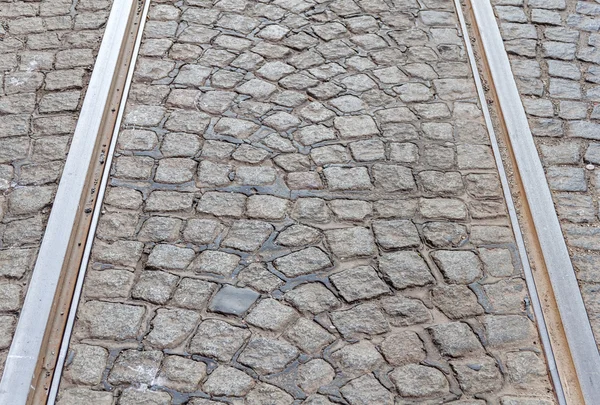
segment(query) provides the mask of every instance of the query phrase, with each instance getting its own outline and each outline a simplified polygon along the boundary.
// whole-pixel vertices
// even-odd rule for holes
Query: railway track
[[[96,229],[110,172],[111,164],[139,49],[150,2],[123,0],[114,3],[53,208],[0,385],[0,404],[52,404],[56,400]],[[467,8],[466,22],[459,0],[454,0],[457,11],[498,169],[533,309],[557,399],[560,404],[593,404],[600,394],[600,358],[539,159],[514,81],[491,6],[488,1],[473,1]],[[525,197],[517,201],[518,212],[512,198],[513,192]],[[515,168],[514,174],[506,174],[505,162]],[[469,32],[474,36],[475,51],[469,39]],[[494,99],[492,110],[488,110],[488,99]],[[508,152],[503,157],[500,145],[505,145]],[[484,89],[481,77],[491,86]]]
[[[59,186],[22,311],[9,353],[0,385],[0,404],[31,404],[54,403],[58,380],[65,358],[72,326],[99,214],[118,132],[150,1],[121,0],[114,2],[86,95]]]

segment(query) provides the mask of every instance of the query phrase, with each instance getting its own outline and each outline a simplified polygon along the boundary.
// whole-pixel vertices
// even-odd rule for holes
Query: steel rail
[[[73,298],[69,312],[68,318],[59,353],[55,372],[53,376],[48,399],[48,404],[54,404],[58,391],[62,375],[62,371],[67,357],[69,345],[86,274],[96,231],[110,173],[112,162],[118,139],[118,135],[126,104],[127,95],[128,96],[135,67],[141,44],[142,35],[146,20],[150,4],[150,0],[146,0],[138,27],[138,31],[132,57],[127,76],[121,97],[121,102],[109,149],[106,158],[103,175],[98,190],[98,194],[90,228],[83,255],[76,284]]]
[[[482,81],[480,75],[467,27],[464,14],[459,0],[454,0],[469,60],[484,118],[489,135],[495,161],[498,171],[504,196],[520,258],[523,267],[523,271],[539,333],[542,345],[553,384],[560,405],[566,405],[566,400],[556,365],[556,360],[551,346],[550,337],[543,312],[540,298],[537,289],[527,253],[515,206],[494,127],[488,106]]]
[[[562,380],[553,376],[558,394],[563,394],[562,401],[566,401],[572,390],[579,388],[586,404],[596,404],[600,395],[600,357],[569,254],[560,226],[544,171],[531,132],[492,7],[489,0],[471,0],[470,4],[479,37],[485,56],[486,67],[489,69],[503,122],[507,132],[510,151],[515,162],[521,186],[524,192],[529,215],[535,232],[535,241],[539,248],[547,275],[558,311],[562,328],[579,387],[570,387],[566,385],[563,390],[558,391],[562,385],[556,383]],[[536,309],[536,316],[539,322],[545,318],[538,316]],[[529,277],[533,283],[533,275],[529,269]],[[569,376],[562,376],[563,384]],[[458,0],[454,2],[460,7]],[[572,393],[575,399],[577,393]]]
[[[64,315],[55,313],[57,293],[62,287],[65,268],[72,255],[74,238],[80,224],[83,207],[88,200],[90,169],[98,152],[97,137],[103,126],[113,93],[113,79],[120,63],[122,42],[127,32],[132,11],[136,5],[136,0],[115,0],[105,27],[105,31],[87,90],[51,211],[16,329],[8,354],[0,386],[0,404],[21,405],[31,403],[36,390],[37,371],[46,360],[44,348],[48,338],[48,328],[57,320],[53,317]]]

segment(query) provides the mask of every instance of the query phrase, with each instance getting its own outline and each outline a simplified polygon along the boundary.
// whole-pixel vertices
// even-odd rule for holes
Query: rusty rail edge
[[[542,345],[555,392],[560,405],[565,405],[566,401],[559,374],[556,365],[556,360],[552,348],[549,334],[542,308],[542,304],[538,292],[526,249],[514,202],[499,146],[498,140],[487,103],[484,87],[480,76],[474,51],[471,42],[460,0],[454,0],[471,68],[474,78],[480,103],[488,131],[495,160],[498,170],[501,184],[522,265],[524,275],[528,290]]]
[[[68,313],[68,317],[61,343],[56,366],[52,379],[47,403],[53,405],[58,393],[63,369],[68,354],[68,350],[85,277],[97,227],[103,201],[109,177],[120,128],[130,88],[141,43],[142,36],[151,0],[139,1],[139,5],[136,26],[136,31],[130,38],[130,58],[128,62],[128,67],[120,96],[121,101],[119,106],[115,124],[112,131],[110,143],[102,176],[98,186],[96,201],[82,259],[80,264],[73,297]]]
[[[560,317],[560,333],[564,334],[568,351],[576,376],[577,388],[564,383],[571,377],[561,375],[565,398],[578,398],[577,393],[571,391],[579,390],[586,404],[596,404],[600,393],[600,356],[563,235],[560,226],[544,171],[529,126],[495,16],[489,0],[470,0],[470,6],[484,55],[484,62],[492,80],[493,90],[498,101],[502,124],[506,128],[508,145],[517,170],[518,179],[522,188],[533,231],[534,242],[539,250],[545,274],[549,281],[549,287]],[[555,387],[559,395],[558,389],[561,385],[555,379]],[[567,403],[582,403],[568,399]],[[543,319],[536,314],[539,322]],[[569,370],[569,365],[564,365],[565,369]],[[559,360],[558,369],[562,366]]]
[[[91,218],[87,209],[83,210],[90,202],[91,170],[95,157],[99,155],[98,137],[110,112],[110,102],[113,97],[115,77],[121,62],[121,50],[136,4],[136,0],[114,0],[90,80],[50,215],[6,362],[0,386],[0,404],[24,405],[32,402],[41,366],[45,361],[45,347],[48,342],[49,327],[53,325],[57,316],[65,316],[57,313],[57,294],[63,287],[65,267],[77,248],[72,246],[82,226],[86,228]]]

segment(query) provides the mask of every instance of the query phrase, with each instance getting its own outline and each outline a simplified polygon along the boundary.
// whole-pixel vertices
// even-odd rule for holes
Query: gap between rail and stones
[[[546,311],[557,308],[560,321],[550,339],[562,359],[558,364],[567,397],[571,403],[595,403],[600,393],[600,358],[587,312],[581,294],[545,175],[531,132],[492,7],[489,0],[469,2],[471,7],[484,54],[484,60],[492,79],[494,93],[498,100],[503,124],[506,128],[508,148],[514,160],[523,194],[526,200],[522,202],[527,211],[525,217],[531,218],[533,249],[539,248],[542,258],[535,263],[542,271],[537,273],[537,282],[550,288],[544,291],[545,303],[543,307]],[[550,283],[543,282],[546,276]],[[557,314],[545,314],[550,317]]]
[[[144,3],[131,0],[117,0],[113,4],[77,124],[37,259],[6,362],[0,386],[0,403],[19,405],[27,403],[45,403],[64,330],[75,283],[95,203],[100,195],[98,187],[115,121],[122,99],[124,80],[129,69],[132,47],[125,42],[138,36],[139,19]]]

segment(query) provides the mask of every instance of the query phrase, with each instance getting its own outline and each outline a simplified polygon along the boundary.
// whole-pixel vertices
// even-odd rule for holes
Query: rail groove
[[[78,299],[76,282],[90,236],[95,230],[93,219],[103,194],[99,187],[109,171],[111,153],[108,149],[122,113],[126,83],[130,73],[136,40],[141,34],[140,27],[148,9],[142,0],[116,0],[113,4],[91,78],[87,90],[66,162],[16,330],[9,352],[0,386],[0,403],[15,405],[54,403],[55,395],[50,398],[50,383],[56,370],[60,370],[64,360],[58,356],[65,331],[70,329],[68,322],[70,315],[69,309]]]
[[[520,201],[522,209],[520,218],[526,231],[531,262],[535,266],[534,271],[526,264],[525,271],[530,293],[539,294],[536,316],[547,356],[557,395],[560,403],[575,404],[596,404],[600,393],[600,357],[554,206],[546,178],[529,126],[498,26],[489,0],[468,0],[467,5],[480,48],[483,69],[492,85],[490,91],[496,101],[498,115],[508,153],[516,170],[515,176],[516,190],[522,197]],[[513,204],[511,215],[513,222],[517,220]],[[508,204],[512,205],[510,190],[506,196]],[[518,241],[523,245],[523,236],[517,236]],[[476,61],[472,56],[472,64],[476,70]],[[551,369],[555,358],[556,370]],[[460,8],[459,0],[455,0],[457,7]],[[522,260],[527,262],[527,255]]]
[[[150,0],[115,0],[86,96],[27,295],[0,385],[0,404],[22,405],[31,404],[53,404],[56,399],[100,211],[136,59],[139,49]],[[559,404],[592,404],[600,394],[600,358],[548,188],[489,0],[470,0],[467,5],[470,20],[481,51],[483,71],[494,85],[491,92],[497,101],[502,130],[514,166],[518,190],[524,198],[522,216],[517,214],[492,118],[488,107],[477,61],[470,39],[460,0],[454,0],[478,92],[503,190],[550,373]],[[529,256],[525,245],[524,235],[528,240]],[[519,217],[525,230],[522,235]]]

